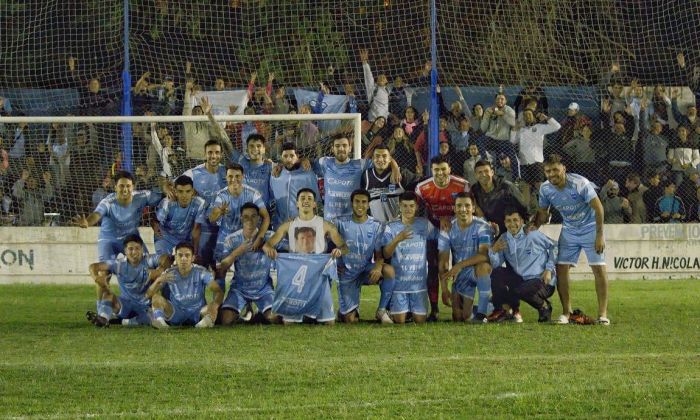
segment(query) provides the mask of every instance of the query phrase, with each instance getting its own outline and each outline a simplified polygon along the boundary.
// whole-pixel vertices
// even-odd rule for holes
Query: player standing
[[[295,218],[298,214],[296,202],[298,192],[303,188],[308,188],[312,190],[317,197],[320,197],[318,189],[318,181],[316,176],[312,171],[303,169],[298,157],[296,147],[293,143],[286,143],[282,145],[281,160],[282,166],[279,171],[279,174],[273,175],[270,179],[270,187],[275,206],[275,210],[273,216],[273,224],[275,228],[279,227],[285,222]]]
[[[367,168],[362,175],[362,188],[366,189],[370,194],[370,200],[369,204],[371,216],[381,222],[386,223],[398,219],[399,215],[399,197],[405,190],[414,188],[410,185],[419,179],[409,171],[401,171],[402,176],[400,181],[396,182],[392,178],[392,172],[390,169],[392,158],[387,146],[383,144],[379,144],[374,148],[372,156],[372,167]]]
[[[199,246],[202,224],[207,223],[206,216],[206,201],[201,197],[196,197],[192,179],[183,174],[174,181],[174,193],[177,200],[171,200],[166,197],[160,203],[156,212],[156,222],[152,223],[154,231],[156,254],[161,255],[171,255],[176,245],[181,242],[191,241],[196,250]]]
[[[388,224],[385,228],[383,243],[383,257],[392,259],[392,263],[395,270],[395,283],[390,305],[393,322],[401,324],[405,323],[407,314],[412,314],[414,322],[421,323],[426,322],[428,296],[427,292],[428,270],[427,253],[428,241],[437,241],[438,231],[426,218],[416,217],[418,201],[415,193],[409,191],[403,193],[399,198],[401,218]]]
[[[491,228],[488,222],[482,219],[474,217],[475,203],[473,198],[469,193],[461,192],[456,195],[454,209],[456,216],[447,232],[441,231],[438,241],[440,277],[442,290],[442,300],[445,305],[452,306],[452,321],[466,321],[471,318],[475,289],[479,290],[479,296],[477,312],[474,318],[474,322],[485,322],[491,290],[490,267],[488,256],[488,250],[491,243]],[[453,278],[452,291],[448,288],[447,279]],[[452,267],[450,270],[450,251],[452,255]]]
[[[381,294],[376,314],[376,319],[385,324],[393,323],[387,312],[394,285],[394,271],[390,264],[385,264],[381,249],[384,227],[382,223],[367,214],[369,206],[370,194],[365,190],[355,190],[351,196],[353,213],[351,217],[345,216],[338,218],[337,223],[338,231],[347,245],[349,252],[341,257],[339,264],[339,310],[342,318],[345,322],[352,323],[359,321],[359,312],[360,292],[362,285],[380,283]]]
[[[598,324],[609,325],[611,321],[607,318],[608,284],[604,254],[605,242],[603,229],[604,223],[604,210],[591,182],[580,175],[567,173],[560,156],[553,154],[544,161],[544,168],[547,179],[540,187],[539,209],[534,222],[536,229],[548,220],[550,207],[557,209],[563,218],[562,228],[558,243],[558,256],[556,268],[557,279],[557,287],[563,311],[557,322],[561,324],[569,323],[572,310],[569,291],[569,271],[571,266],[577,263],[581,251],[584,251],[594,276],[598,305]]]
[[[458,193],[470,191],[469,183],[465,179],[452,175],[449,163],[443,156],[436,156],[431,161],[431,169],[433,177],[419,183],[416,187],[416,194],[425,207],[428,218],[434,227],[448,230],[454,214],[454,208],[455,198]],[[428,266],[428,291],[431,309],[428,321],[437,321],[439,313],[438,298],[439,291],[438,268],[438,256],[437,243],[434,241],[429,243],[427,256]]]

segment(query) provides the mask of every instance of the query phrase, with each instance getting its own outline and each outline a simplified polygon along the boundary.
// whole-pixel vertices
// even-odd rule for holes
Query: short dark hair
[[[349,144],[351,143],[350,140],[348,136],[348,134],[342,133],[338,133],[331,136],[331,143],[333,144],[336,140],[340,140],[343,139],[347,140]]]
[[[631,172],[626,176],[626,180],[638,183],[641,183],[641,179],[639,175],[635,172]]]
[[[351,194],[350,199],[351,203],[353,201],[355,196],[362,195],[366,196],[369,201],[371,198],[369,191],[368,191],[364,189],[355,189]]]
[[[315,200],[317,198],[316,196],[316,192],[310,188],[302,188],[297,192],[296,199],[298,200],[301,194],[307,192],[312,194]]]
[[[116,172],[113,178],[114,178],[115,183],[119,181],[121,179],[127,179],[131,181],[132,183],[134,182],[134,178],[132,173],[128,171],[120,171]]]
[[[294,238],[297,239],[300,234],[309,232],[313,234],[314,238],[316,235],[316,231],[314,228],[307,226],[303,226],[295,228],[294,234]]]
[[[418,199],[416,193],[412,191],[404,191],[399,197],[399,201],[413,201],[417,203]]]
[[[176,187],[179,186],[184,186],[186,185],[193,186],[193,182],[192,178],[186,175],[181,175],[175,179],[174,184]]]
[[[481,159],[475,163],[475,169],[483,166],[487,166],[493,168],[493,167],[492,163],[488,160],[484,159]]]
[[[184,241],[179,243],[175,246],[175,251],[176,251],[182,248],[186,248],[190,250],[194,255],[195,252],[194,247],[190,242]]]
[[[544,160],[543,165],[545,166],[559,164],[563,164],[561,156],[557,154],[551,154]]]
[[[474,198],[470,192],[463,191],[458,193],[455,196],[455,202],[457,199],[464,198],[468,198],[472,201],[473,205],[475,203],[475,199]]]
[[[251,202],[247,202],[243,204],[240,209],[240,214],[242,215],[244,210],[247,209],[251,209],[255,210],[256,214],[260,215],[259,214],[260,211],[258,206]]]
[[[430,160],[431,167],[433,165],[439,165],[443,163],[447,163],[449,167],[449,161],[443,156],[439,155],[434,157]]]
[[[229,170],[239,171],[243,174],[245,174],[245,171],[242,165],[239,164],[234,162],[230,162],[226,165],[226,169],[227,173]]]
[[[504,219],[505,221],[505,217],[512,215],[512,214],[517,213],[521,218],[525,219],[521,209],[515,206],[506,206],[504,212]]]
[[[297,150],[297,148],[295,144],[291,142],[285,142],[282,146],[281,151],[284,152],[282,151],[292,150],[296,152]]]
[[[389,151],[389,149],[387,145],[383,143],[379,143],[373,148],[373,152],[377,150],[385,150]]]
[[[249,135],[246,140],[246,145],[247,145],[252,141],[259,141],[263,143],[264,145],[266,142],[266,140],[264,136],[258,133],[253,133]]]
[[[135,242],[144,247],[144,243],[142,238],[137,234],[131,234],[126,237],[123,241],[123,246],[126,247],[128,243],[133,242]]]
[[[206,151],[207,147],[208,147],[213,145],[218,146],[223,149],[222,145],[220,141],[216,139],[210,139],[204,144],[204,148]]]

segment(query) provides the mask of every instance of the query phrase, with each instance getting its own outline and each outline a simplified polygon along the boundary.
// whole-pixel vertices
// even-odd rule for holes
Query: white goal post
[[[171,123],[192,122],[209,122],[207,115],[193,116],[173,115],[171,116],[67,116],[34,117],[30,116],[14,117],[0,117],[0,124],[9,123],[45,124],[58,123],[68,124],[73,123],[158,123],[167,122]],[[214,119],[219,122],[276,121],[291,121],[351,120],[353,124],[353,156],[357,159],[361,158],[362,135],[361,128],[361,113],[329,113],[327,114],[280,114],[258,115],[215,115]]]

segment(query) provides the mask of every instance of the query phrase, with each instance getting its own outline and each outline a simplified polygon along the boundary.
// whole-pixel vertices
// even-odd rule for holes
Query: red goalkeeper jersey
[[[443,188],[438,187],[435,183],[432,177],[420,183],[416,187],[416,193],[425,206],[429,220],[436,226],[439,226],[440,219],[444,217],[452,218],[454,215],[454,205],[456,195],[461,192],[470,192],[469,182],[459,176],[450,175],[450,179],[447,186]]]

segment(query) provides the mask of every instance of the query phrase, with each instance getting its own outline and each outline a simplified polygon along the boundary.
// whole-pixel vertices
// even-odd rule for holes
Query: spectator
[[[97,189],[93,191],[92,196],[92,209],[96,208],[99,203],[113,191],[113,177],[107,175],[102,179],[102,183]]]
[[[389,95],[389,112],[394,115],[398,116],[403,115],[404,111],[409,105],[409,99],[405,87],[403,80],[399,75],[394,79],[393,88]]]
[[[476,135],[480,136],[484,134],[483,130],[481,128],[481,124],[483,119],[484,113],[484,109],[482,104],[478,103],[473,105],[470,120],[470,125],[474,130]]]
[[[691,68],[687,68],[684,54],[681,52],[677,54],[677,62],[681,70],[684,77],[684,84],[690,88],[693,93],[695,98],[695,102],[696,106],[700,106],[700,80],[697,75],[699,74],[698,70],[699,70],[698,66],[692,66]]]
[[[440,141],[439,146],[439,155],[443,157],[449,164],[451,168],[455,168],[453,174],[463,178],[463,165],[464,159],[460,159],[456,154],[451,148],[451,144],[447,141]]]
[[[562,151],[567,156],[568,164],[572,173],[580,174],[594,183],[598,182],[596,166],[596,154],[594,150],[592,138],[593,132],[591,126],[585,124],[571,141],[563,145]]]
[[[609,177],[620,183],[630,171],[632,165],[633,155],[633,151],[631,139],[626,134],[626,129],[624,123],[618,122],[613,127],[612,134],[604,146],[604,150],[599,157],[607,166]]]
[[[670,123],[673,119],[672,112],[671,101],[666,93],[666,88],[661,85],[655,85],[651,101],[651,105],[647,109],[647,113],[651,122],[651,120],[655,119],[661,123],[664,127],[666,129],[670,128]]]
[[[387,118],[389,113],[389,99],[388,80],[385,74],[380,74],[375,82],[368,60],[368,51],[364,49],[359,52],[362,64],[368,104],[368,110],[367,119],[373,121],[380,116]]]
[[[285,87],[282,86],[275,89],[275,93],[273,99],[273,105],[274,103],[273,112],[275,114],[288,114],[290,110],[290,106],[289,102],[287,98],[286,91]],[[354,110],[350,105],[352,103],[357,103],[354,99],[354,89],[350,90],[349,88],[353,88],[351,84],[346,86],[346,94],[350,98],[349,107],[348,112],[352,113],[357,112],[356,104]]]
[[[676,185],[671,181],[666,181],[663,185],[664,194],[657,200],[655,204],[657,221],[660,223],[678,223],[682,222],[686,215],[686,210],[682,199],[676,195]]]
[[[515,125],[515,111],[506,104],[506,98],[504,94],[500,93],[495,96],[495,103],[485,111],[481,124],[481,128],[486,137],[486,150],[495,155],[505,154],[509,159],[511,166],[510,170],[516,179],[520,177],[519,168],[514,145],[510,141],[510,134],[511,130]]]
[[[664,188],[661,184],[661,174],[657,171],[647,171],[648,189],[642,194],[645,207],[647,210],[647,221],[650,222],[659,223],[659,218],[656,203],[659,198],[663,196],[664,192]]]
[[[58,190],[64,187],[69,177],[71,155],[69,146],[65,131],[65,126],[61,124],[53,124],[50,130],[46,141],[47,149],[50,155],[49,164],[54,182],[54,188]]]
[[[654,171],[666,168],[666,162],[668,158],[667,152],[668,146],[668,141],[662,133],[663,128],[660,122],[655,121],[651,124],[650,131],[642,130],[641,142],[641,146],[643,150],[643,165],[646,170],[652,170]]]
[[[698,221],[698,189],[700,186],[699,182],[700,178],[700,172],[694,168],[690,168],[685,171],[686,176],[678,187],[677,194],[684,202],[687,216],[685,221],[690,222]]]
[[[491,156],[486,153],[486,151],[483,156],[476,143],[469,144],[468,151],[469,157],[465,160],[463,164],[463,168],[464,178],[468,180],[470,185],[474,185],[477,181],[475,170],[476,163],[481,160],[485,160],[491,162],[492,160]]]
[[[4,149],[4,139],[1,133],[0,136],[0,179],[6,175],[9,169],[9,156],[8,152]],[[2,182],[0,182],[0,190],[2,187]]]
[[[620,224],[624,223],[625,217],[630,217],[632,213],[632,210],[628,199],[619,196],[620,191],[619,184],[612,180],[608,180],[601,190],[599,195],[604,209],[604,223],[609,224]]]
[[[513,173],[511,169],[512,167],[510,158],[506,154],[502,153],[498,157],[498,164],[495,170],[496,176],[510,182],[514,182]]]
[[[416,139],[415,144],[416,151],[420,154],[423,163],[429,161],[429,148],[428,144],[429,134],[429,126],[428,122],[429,118],[429,114],[427,110],[423,114],[423,129]],[[447,128],[447,118],[443,116],[439,116],[439,129],[438,136],[439,142],[450,142],[450,137]]]
[[[441,92],[438,93],[439,103],[439,109],[440,115],[446,116],[447,125],[447,129],[451,136],[459,131],[459,125],[461,120],[467,117],[471,116],[471,112],[467,104],[459,87],[455,87],[454,90],[459,100],[452,102],[449,111],[446,106]],[[461,151],[466,153],[466,146]]]
[[[671,143],[667,153],[668,162],[671,166],[671,170],[674,176],[673,180],[675,185],[680,185],[683,179],[684,171],[690,168],[696,168],[700,161],[700,154],[697,143],[690,140],[687,126],[679,126],[676,131],[676,136]]]
[[[412,172],[419,176],[423,176],[423,167],[420,155],[416,150],[409,137],[401,127],[396,127],[392,135],[387,142],[387,146],[390,150],[390,154],[400,167]]]
[[[204,150],[204,145],[213,135],[210,131],[210,124],[204,121],[202,122],[183,122],[186,157],[193,161],[191,166],[195,166],[205,159]],[[183,110],[183,116],[203,116],[205,113],[200,105],[195,104],[194,96],[197,90],[193,81],[187,80],[185,88]]]
[[[418,136],[422,131],[423,125],[421,119],[417,119],[418,114],[416,109],[412,106],[408,106],[404,112],[404,118],[400,123],[406,134],[408,135],[412,142],[415,142]]]
[[[526,87],[522,90],[521,90],[516,98],[513,106],[516,113],[519,113],[519,109],[522,103],[527,104],[532,101],[535,101],[535,108],[530,110],[536,111],[540,111],[546,114],[548,111],[548,101],[541,83],[535,84],[526,81],[525,83]]]
[[[578,103],[572,101],[567,108],[566,115],[561,123],[560,138],[559,145],[562,147],[574,139],[576,133],[581,131],[584,126],[592,126],[591,120],[584,114],[580,110]]]
[[[29,131],[27,122],[20,122],[15,129],[13,141],[10,150],[8,154],[10,159],[17,160],[23,159],[26,155],[26,147],[28,132]]]
[[[51,182],[51,176],[49,172],[44,172],[43,175],[44,186],[43,190],[39,191],[37,179],[31,174],[28,169],[23,170],[20,178],[15,183],[13,187],[13,195],[18,199],[20,206],[20,212],[18,220],[18,225],[23,226],[41,226],[44,220],[44,204],[53,197],[54,191]]]
[[[680,125],[694,128],[700,124],[697,114],[697,106],[692,104],[687,107],[685,115],[681,113],[678,104],[678,99],[681,92],[679,88],[673,88],[672,91],[672,110],[675,121]]]
[[[642,184],[640,176],[636,173],[628,174],[625,182],[625,186],[628,193],[627,197],[631,210],[629,218],[630,223],[637,224],[647,223],[647,209],[642,195],[647,191],[648,188]]]
[[[561,127],[559,123],[553,118],[547,116],[541,112],[536,115],[529,108],[523,112],[524,123],[516,123],[515,129],[511,134],[511,142],[515,145],[519,145],[519,158],[521,166],[521,174],[524,181],[536,189],[539,189],[539,184],[544,181],[544,170],[543,166],[544,158],[544,148],[545,136],[558,131]]]
[[[374,139],[378,136],[383,139],[385,136],[385,129],[387,128],[386,119],[387,118],[379,116],[373,121],[371,123],[365,132],[363,133],[362,138],[363,146],[368,147],[372,143]],[[384,140],[380,141],[380,143]]]

